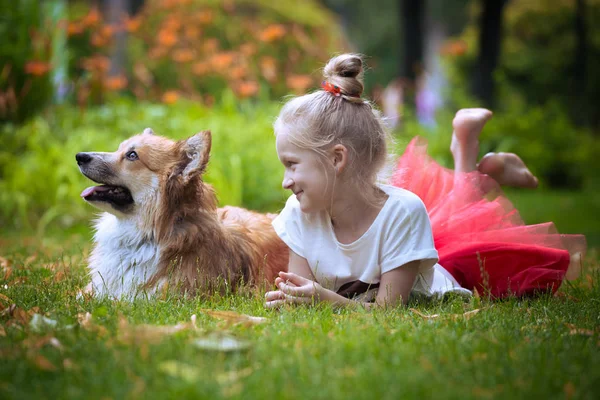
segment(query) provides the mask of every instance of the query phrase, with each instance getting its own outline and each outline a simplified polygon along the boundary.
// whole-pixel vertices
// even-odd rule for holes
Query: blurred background
[[[0,236],[14,240],[72,233],[90,237],[89,221],[95,213],[78,195],[90,183],[79,172],[73,156],[80,151],[114,151],[122,140],[148,127],[165,136],[180,139],[207,128],[213,132],[213,150],[207,180],[216,187],[220,202],[265,211],[279,211],[287,195],[280,186],[282,172],[274,150],[272,124],[285,97],[319,88],[321,67],[335,54],[352,51],[367,55],[366,96],[378,104],[392,129],[397,155],[415,134],[428,138],[432,155],[442,164],[452,167],[449,149],[452,116],[459,108],[483,106],[495,111],[481,137],[482,151],[512,151],[520,155],[541,182],[538,190],[507,190],[527,224],[554,220],[562,233],[585,233],[592,248],[600,246],[600,36],[600,0],[79,0],[0,0]]]

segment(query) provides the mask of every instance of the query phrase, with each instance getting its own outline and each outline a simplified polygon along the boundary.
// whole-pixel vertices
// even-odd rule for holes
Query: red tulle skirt
[[[462,287],[499,298],[511,295],[526,296],[541,292],[555,292],[560,286],[570,265],[571,255],[579,252],[582,258],[586,247],[584,235],[562,235],[557,232],[553,223],[534,225],[525,225],[517,211],[503,193],[495,180],[477,171],[457,174],[452,170],[442,167],[427,155],[427,144],[423,138],[414,138],[400,159],[391,180],[393,185],[410,190],[422,199],[430,216],[435,245],[439,255],[439,264],[451,273]],[[576,277],[578,265],[572,265],[569,274],[569,278]]]

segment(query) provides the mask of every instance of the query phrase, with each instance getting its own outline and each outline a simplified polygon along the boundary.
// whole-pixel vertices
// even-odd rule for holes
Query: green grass
[[[578,192],[570,191],[553,191],[541,189],[537,190],[514,190],[507,190],[506,194],[520,212],[526,224],[534,224],[550,221],[554,222],[559,232],[565,234],[585,234],[590,248],[600,248],[600,192],[591,190]]]
[[[532,300],[509,299],[498,303],[475,297],[468,302],[456,298],[370,312],[349,309],[337,310],[327,306],[289,308],[277,311],[263,309],[261,291],[248,290],[237,295],[216,296],[206,299],[165,296],[154,299],[141,299],[132,303],[77,297],[77,290],[86,284],[85,259],[90,247],[87,234],[38,239],[14,236],[1,241],[3,261],[13,271],[8,278],[6,265],[0,274],[0,399],[139,398],[253,398],[320,399],[365,398],[595,398],[600,389],[600,271],[599,254],[593,250],[586,264],[586,273],[580,280],[562,286],[557,297],[545,296]],[[264,324],[235,324],[210,316],[205,310],[223,310],[266,318]],[[225,352],[212,345],[199,347],[194,343],[200,338],[215,341],[226,337],[241,348]],[[187,322],[186,328],[172,335],[158,333],[158,326],[171,326]],[[36,312],[55,322],[54,326],[32,324],[31,317]],[[479,308],[479,312],[468,319],[462,314]],[[190,324],[191,315],[197,315],[196,329]],[[92,321],[79,321],[89,312]],[[427,319],[420,314],[440,316]]]

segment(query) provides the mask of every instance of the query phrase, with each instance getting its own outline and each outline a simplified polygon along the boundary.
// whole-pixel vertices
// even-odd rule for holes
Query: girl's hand
[[[273,308],[281,306],[283,304],[290,304],[311,303],[320,301],[325,289],[319,284],[311,280],[292,273],[284,272],[280,272],[274,283],[280,290],[267,292],[265,296],[266,301],[265,306],[268,308]]]

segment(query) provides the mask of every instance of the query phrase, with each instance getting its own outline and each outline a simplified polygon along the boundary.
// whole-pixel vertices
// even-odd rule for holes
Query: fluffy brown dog
[[[234,207],[218,208],[214,189],[201,179],[208,163],[211,146],[211,135],[209,131],[203,131],[187,139],[176,142],[154,134],[148,127],[143,133],[124,141],[115,153],[78,153],[76,157],[81,173],[100,185],[85,189],[81,195],[87,202],[104,211],[96,222],[95,245],[89,260],[89,267],[92,280],[90,288],[95,294],[132,298],[141,291],[152,293],[166,283],[192,294],[207,293],[227,287],[234,289],[240,282],[255,284],[266,281],[272,282],[279,271],[287,269],[288,249],[275,233],[271,225],[272,215],[265,215]]]

